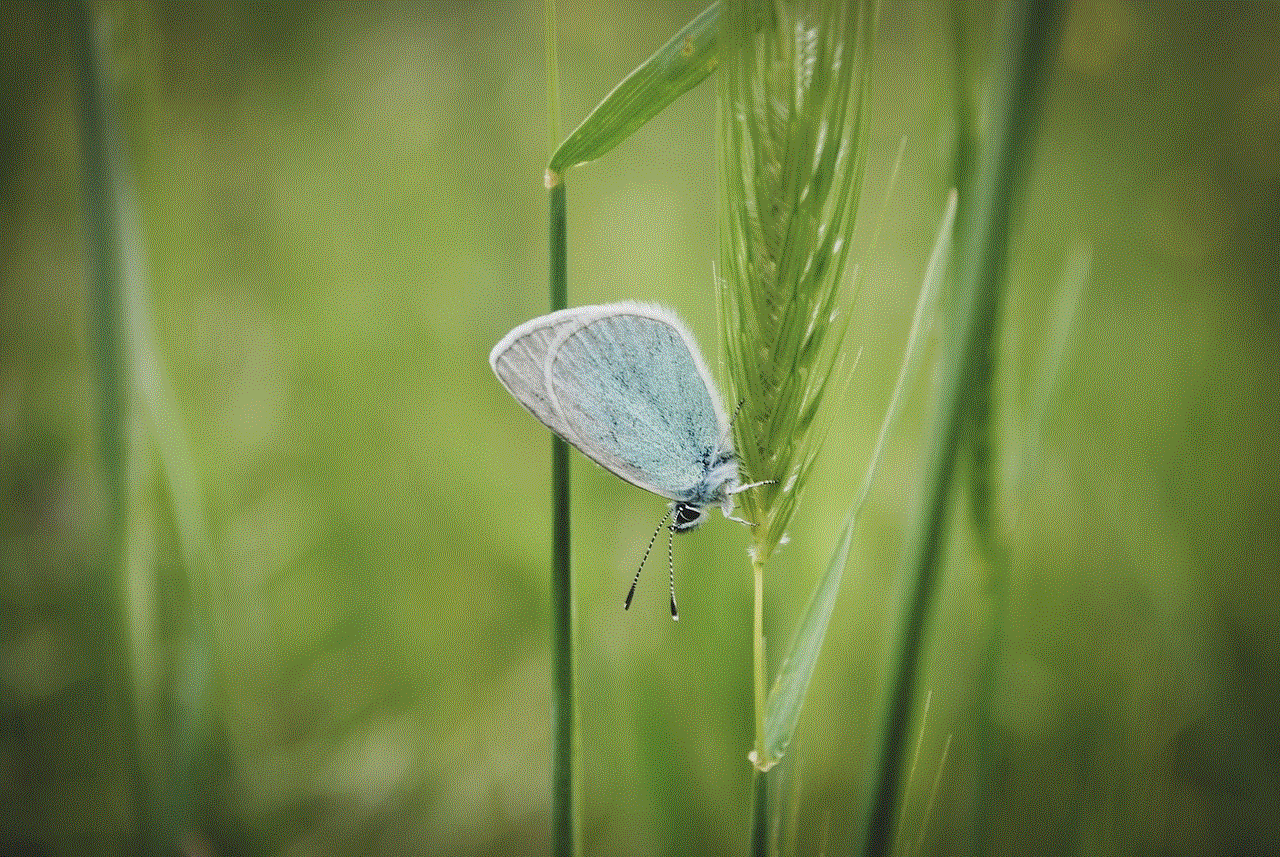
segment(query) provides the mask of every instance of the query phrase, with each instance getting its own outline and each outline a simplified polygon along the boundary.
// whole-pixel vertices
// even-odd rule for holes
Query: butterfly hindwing
[[[545,387],[545,373],[547,357],[551,346],[560,332],[579,323],[576,309],[568,309],[531,320],[509,332],[492,350],[490,356],[491,365],[498,378],[517,400],[539,420],[564,438],[570,430],[552,406]]]

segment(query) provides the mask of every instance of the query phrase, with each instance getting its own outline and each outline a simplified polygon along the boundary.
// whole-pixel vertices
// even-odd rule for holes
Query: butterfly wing
[[[707,468],[725,434],[725,420],[707,371],[687,330],[670,313],[659,308],[625,304],[600,308],[599,312],[584,314],[579,325],[561,330],[553,344],[546,363],[545,386],[552,404],[572,433],[567,439],[595,461],[631,483],[671,499],[683,499],[704,479]]]
[[[490,352],[491,367],[499,379],[512,395],[540,421],[561,437],[568,437],[570,430],[553,406],[545,388],[545,366],[551,346],[562,331],[580,324],[581,308],[571,308],[533,319],[513,329]]]
[[[628,303],[561,311],[530,322],[513,331],[495,348],[490,360],[500,379],[528,410],[589,457],[628,482],[670,499],[683,499],[705,476],[709,457],[714,455],[726,434],[727,421],[706,368],[687,329],[669,312],[659,307]],[[533,375],[540,368],[541,383]]]

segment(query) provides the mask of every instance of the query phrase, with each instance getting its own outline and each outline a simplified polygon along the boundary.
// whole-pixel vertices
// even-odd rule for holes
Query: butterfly
[[[711,376],[687,327],[669,310],[658,305],[624,302],[564,309],[526,322],[509,332],[491,351],[490,362],[497,377],[520,403],[551,430],[600,465],[626,481],[671,501],[668,511],[656,528],[623,604],[629,608],[640,573],[661,528],[670,520],[668,547],[672,617],[678,620],[671,549],[672,535],[697,528],[717,505],[728,519],[749,523],[733,516],[733,495],[762,483],[742,484],[730,434],[730,425]]]

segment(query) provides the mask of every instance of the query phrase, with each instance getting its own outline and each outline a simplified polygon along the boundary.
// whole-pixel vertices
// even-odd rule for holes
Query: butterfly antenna
[[[720,440],[720,447],[723,448],[728,441],[731,435],[733,426],[745,402],[745,398],[741,398],[738,402],[725,430],[724,434]]]
[[[674,576],[673,551],[672,545],[675,529],[674,524],[669,527],[668,550],[670,603],[671,612],[673,621],[678,621],[678,612],[675,595],[674,582]]]
[[[624,602],[624,610],[628,610],[632,601],[639,577],[659,533],[666,522],[671,516],[674,510],[674,506],[672,506],[663,517],[655,529],[641,561],[634,576],[627,595]]]

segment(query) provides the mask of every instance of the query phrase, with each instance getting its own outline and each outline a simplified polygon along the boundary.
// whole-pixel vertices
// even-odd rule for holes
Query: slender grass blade
[[[951,248],[957,195],[952,191],[942,219],[918,297],[912,326],[896,385],[861,487],[848,516],[826,571],[812,595],[807,609],[769,695],[765,721],[766,769],[781,759],[794,733],[831,617],[856,526],[878,469],[887,438],[895,426],[912,379],[918,376],[921,347],[932,325],[938,295]]]
[[[706,78],[718,65],[717,42],[720,26],[721,7],[719,1],[708,7],[620,83],[563,142],[552,156],[548,168],[552,173],[561,174],[571,167],[597,159],[627,138],[676,99]]]

